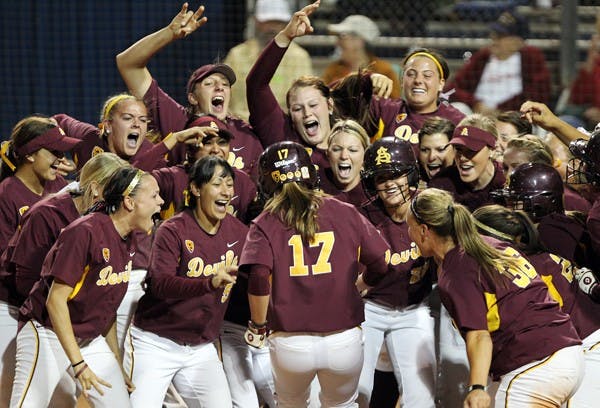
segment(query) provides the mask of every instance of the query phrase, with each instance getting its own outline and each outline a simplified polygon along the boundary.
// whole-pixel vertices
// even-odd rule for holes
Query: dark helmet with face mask
[[[574,158],[570,160],[567,169],[567,182],[570,184],[584,184],[589,183],[596,187],[600,186],[600,129],[597,128],[590,136],[590,140],[578,139],[570,143],[569,150],[573,154]]]
[[[259,159],[259,187],[262,195],[266,197],[272,196],[279,186],[291,182],[299,182],[311,189],[315,189],[319,187],[319,179],[317,171],[305,147],[297,143],[289,141],[285,141],[271,144],[261,155]]]
[[[368,196],[374,197],[377,193],[375,182],[377,177],[395,178],[405,175],[408,177],[408,186],[416,189],[419,182],[419,173],[417,160],[412,145],[408,142],[397,138],[393,136],[386,136],[376,141],[365,150],[363,169],[361,176],[363,187]]]
[[[525,163],[516,167],[510,175],[508,179],[507,186],[503,189],[492,192],[492,196],[495,201],[507,207],[517,210],[523,210],[536,222],[545,216],[554,213],[564,213],[563,197],[564,189],[564,184],[559,172],[553,167],[543,163]]]

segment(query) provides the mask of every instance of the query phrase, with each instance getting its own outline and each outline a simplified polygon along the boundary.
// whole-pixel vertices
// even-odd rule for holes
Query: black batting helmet
[[[305,147],[297,143],[289,141],[285,141],[271,144],[261,155],[259,159],[259,185],[261,193],[268,198],[273,195],[279,185],[291,182],[297,182],[305,184],[309,188],[314,189],[319,187],[319,178],[315,167]]]
[[[370,196],[374,196],[378,193],[375,187],[375,178],[378,176],[390,175],[397,177],[407,174],[409,187],[417,187],[419,180],[419,175],[418,164],[412,146],[409,142],[399,139],[393,136],[386,136],[376,141],[365,151],[363,167],[361,174],[361,178],[365,192]]]
[[[564,213],[564,207],[563,202],[564,184],[559,172],[553,167],[543,163],[524,163],[515,168],[508,178],[508,185],[503,189],[492,192],[492,195],[496,201],[510,208],[517,210],[523,210],[536,222],[545,216],[554,213]]]

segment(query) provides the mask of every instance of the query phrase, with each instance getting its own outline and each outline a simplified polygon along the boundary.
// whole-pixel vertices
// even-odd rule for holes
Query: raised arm
[[[537,125],[554,134],[564,143],[568,146],[570,142],[580,138],[588,140],[589,136],[573,127],[556,116],[545,104],[537,102],[528,101],[523,103],[520,109],[521,114],[532,124]]]
[[[127,49],[117,55],[116,60],[118,69],[131,94],[138,98],[142,98],[150,87],[152,80],[152,76],[147,68],[147,64],[151,57],[167,45],[176,40],[187,36],[195,31],[207,22],[207,17],[202,17],[204,10],[204,6],[200,6],[196,12],[188,11],[188,4],[187,2],[182,5],[181,11],[173,18],[169,25],[153,33],[146,36],[135,43]]]

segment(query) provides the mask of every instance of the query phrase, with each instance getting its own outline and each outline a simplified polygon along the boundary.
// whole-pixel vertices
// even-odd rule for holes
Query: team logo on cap
[[[105,262],[109,262],[110,258],[110,249],[108,248],[103,248],[102,251],[102,255]]]
[[[59,127],[58,128],[58,129],[61,135],[66,136],[66,135],[63,129]]]
[[[460,135],[463,136],[469,136],[468,129],[467,127],[464,127],[462,130]]]
[[[376,165],[378,166],[384,164],[391,163],[391,155],[388,150],[388,149],[382,146],[377,151],[377,155],[375,159]]]
[[[401,113],[396,116],[396,123],[400,123],[406,119],[407,115],[406,113]]]
[[[217,131],[219,131],[219,128],[217,124],[215,123],[217,122],[211,121],[209,125],[211,128]]]
[[[193,253],[194,249],[194,242],[190,240],[186,239],[185,241],[185,245],[187,249],[190,253]]]

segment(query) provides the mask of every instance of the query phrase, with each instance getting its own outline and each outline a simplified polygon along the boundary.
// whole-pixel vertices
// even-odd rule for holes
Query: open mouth
[[[126,143],[127,147],[132,148],[136,148],[140,136],[139,133],[135,132],[134,132],[127,134],[127,141]]]
[[[318,130],[319,123],[315,120],[311,120],[304,123],[304,125],[306,132],[309,136],[314,136],[317,134]]]
[[[413,94],[426,94],[426,90],[421,88],[413,88],[412,91]]]
[[[216,199],[215,204],[219,211],[226,212],[227,206],[229,202],[229,200],[217,200]]]
[[[428,164],[427,167],[428,170],[431,175],[437,174],[441,169],[442,165],[439,163],[435,164]]]
[[[337,167],[338,169],[338,174],[340,178],[346,178],[350,177],[352,168],[351,164],[347,163],[339,163]]]
[[[225,100],[223,96],[216,96],[211,99],[211,103],[213,107],[220,111],[221,110],[224,108],[224,102]]]

